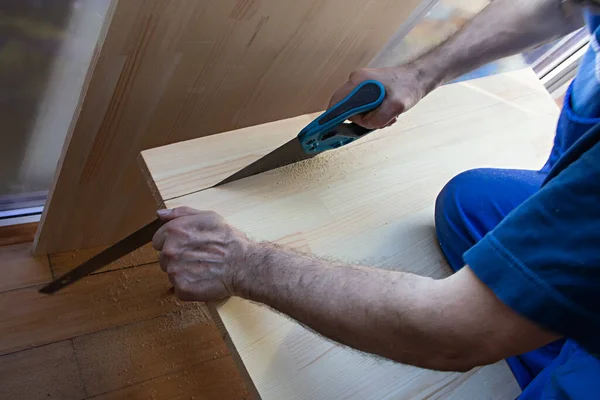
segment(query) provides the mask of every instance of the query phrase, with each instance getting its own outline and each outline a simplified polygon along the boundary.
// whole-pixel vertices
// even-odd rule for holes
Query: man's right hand
[[[412,107],[433,89],[431,84],[415,66],[411,64],[398,67],[371,69],[360,69],[350,74],[349,80],[333,95],[329,105],[330,108],[349,94],[357,85],[366,80],[377,80],[385,86],[386,94],[383,103],[375,110],[371,112],[354,116],[350,120],[366,128],[375,129],[389,126],[396,122],[398,116]]]

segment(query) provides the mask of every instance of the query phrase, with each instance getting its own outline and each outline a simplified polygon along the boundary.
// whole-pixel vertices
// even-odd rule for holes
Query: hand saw
[[[256,161],[213,186],[218,186],[287,165],[311,158],[325,151],[339,148],[365,136],[374,130],[362,127],[354,123],[347,123],[346,120],[352,116],[374,110],[383,102],[385,95],[385,88],[379,81],[369,80],[361,83],[345,98],[326,111],[301,130],[299,134],[288,142]],[[163,225],[159,219],[155,220],[121,240],[39,290],[40,293],[51,294],[77,281],[151,241],[155,233]]]

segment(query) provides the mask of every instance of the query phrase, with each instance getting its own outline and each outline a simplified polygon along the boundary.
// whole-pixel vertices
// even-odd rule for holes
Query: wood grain
[[[155,206],[137,168],[135,158],[140,150],[323,109],[333,92],[345,81],[352,70],[366,65],[402,22],[408,17],[420,0],[368,0],[331,0],[326,2],[314,0],[223,0],[216,2],[201,0],[115,0],[105,27],[105,38],[98,47],[64,151],[36,239],[35,254],[52,253],[107,244],[120,239],[152,218]]]
[[[135,267],[124,271],[101,273],[87,279],[103,279],[94,286],[82,281],[67,289],[70,293],[61,298],[60,294],[33,299],[40,283],[52,279],[47,257],[37,259],[31,256],[29,244],[0,247],[0,269],[3,275],[3,288],[14,295],[2,297],[0,348],[9,353],[0,356],[0,399],[58,399],[75,400],[99,396],[103,398],[142,398],[167,399],[171,398],[234,399],[250,398],[219,331],[212,321],[204,303],[178,303],[166,292],[169,286],[161,272],[151,280],[165,283],[164,290],[155,291],[151,284],[141,278],[158,271],[156,264],[134,276]],[[67,253],[52,257],[62,270],[86,257],[85,252],[75,252],[72,257]],[[120,260],[114,267],[128,268],[132,258]],[[10,307],[20,310],[14,313],[6,312]],[[142,308],[147,308],[150,313],[142,314]],[[54,342],[62,337],[71,339]],[[138,262],[145,255],[137,255]],[[137,302],[128,296],[140,298]],[[143,249],[147,256],[150,248]],[[141,285],[134,289],[133,282]]]
[[[28,243],[33,241],[36,231],[38,227],[38,222],[32,222],[28,223],[4,226],[0,227],[0,247],[23,243]]]
[[[151,318],[190,306],[179,302],[169,292],[170,284],[156,263],[118,271],[113,271],[88,277],[77,283],[51,296],[38,293],[39,285],[0,293],[0,333],[0,355],[71,338],[78,336]]]
[[[84,386],[79,374],[77,363],[71,341],[62,341],[56,343],[2,356],[0,358],[0,398],[7,400],[11,399],[44,400],[50,399],[73,400],[79,400],[85,398]]]
[[[51,281],[53,277],[48,260],[48,256],[33,257],[31,254],[31,243],[25,243],[2,247],[0,259],[0,273],[2,277],[0,280],[0,292],[8,290],[13,290]]]
[[[441,278],[450,273],[434,234],[433,207],[437,194],[447,181],[459,172],[476,167],[537,168],[542,166],[551,146],[558,110],[531,70],[442,87],[400,118],[398,123],[341,149],[325,153],[309,160],[215,188],[208,187],[230,174],[230,170],[260,157],[296,135],[310,117],[303,117],[264,125],[254,130],[236,131],[142,152],[143,161],[154,182],[154,190],[168,208],[184,205],[217,211],[253,238],[295,245],[323,257]],[[210,304],[229,337],[253,384],[263,399],[345,398],[366,399],[396,398],[501,399],[517,397],[519,388],[504,362],[476,369],[465,374],[434,372],[376,359],[327,341],[293,321],[262,306],[237,298]],[[196,151],[204,155],[199,160],[191,157]]]
[[[88,396],[94,396],[146,381],[226,356],[228,352],[226,347],[203,304],[196,303],[180,311],[148,320],[75,338],[73,341]]]
[[[56,277],[60,276],[74,268],[89,259],[103,250],[107,248],[107,245],[93,248],[68,252],[53,254],[49,256],[50,264],[53,272]],[[98,273],[152,263],[158,261],[158,257],[157,252],[153,249],[150,243],[112,262],[94,273]]]
[[[237,372],[230,356],[226,356],[203,364],[197,364],[181,370],[142,383],[129,386],[95,397],[94,400],[140,400],[157,399],[228,400],[247,400],[256,399],[245,389],[242,381],[237,378]]]

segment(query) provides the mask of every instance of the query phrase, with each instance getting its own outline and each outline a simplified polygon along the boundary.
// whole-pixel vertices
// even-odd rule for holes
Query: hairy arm
[[[479,13],[460,30],[443,43],[415,60],[406,64],[394,67],[361,69],[352,73],[347,83],[340,88],[332,97],[330,105],[337,103],[361,82],[368,79],[377,79],[386,86],[387,97],[376,111],[352,118],[354,122],[369,128],[380,128],[394,123],[397,116],[410,108],[438,86],[491,61],[520,52],[568,33],[583,25],[582,13],[568,1],[554,0],[496,0]]]
[[[294,318],[324,336],[362,351],[380,355],[393,360],[430,369],[464,371],[537,348],[553,340],[557,337],[518,315],[504,304],[466,267],[449,278],[437,280],[408,273],[394,272],[367,267],[336,264],[276,247],[270,244],[260,244],[252,254],[249,268],[238,269],[233,280],[234,292],[238,295],[267,305]]]
[[[171,210],[160,210],[159,215],[165,223],[154,236],[153,245],[160,253],[160,264],[175,287],[175,295],[184,300],[210,301],[236,295],[265,304],[297,320],[326,337],[360,350],[380,355],[396,361],[433,369],[462,371],[534,349],[557,337],[522,317],[503,304],[467,267],[445,279],[437,280],[408,273],[394,272],[367,267],[334,263],[280,248],[268,243],[255,243],[231,226],[218,214],[182,207]]]
[[[442,83],[453,79],[475,68],[500,58],[521,52],[527,49],[564,35],[581,26],[583,22],[581,14],[574,9],[567,7],[568,3],[558,0],[495,0],[478,14],[458,32],[441,45],[418,59],[416,63],[433,82]]]

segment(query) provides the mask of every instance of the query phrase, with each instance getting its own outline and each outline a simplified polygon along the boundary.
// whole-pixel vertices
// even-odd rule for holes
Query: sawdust
[[[368,151],[356,145],[351,148],[324,152],[314,157],[304,161],[291,164],[277,169],[276,172],[276,178],[273,184],[276,186],[290,185],[291,186],[305,187],[316,184],[320,186],[328,182],[333,182],[347,177],[348,171],[356,166],[363,166],[362,160]]]
[[[201,303],[182,303],[175,300],[172,294],[160,301],[178,303],[178,308],[169,314],[117,328],[103,331],[73,340],[82,366],[82,374],[90,395],[95,395],[127,385],[137,384],[143,381],[175,371],[196,363],[222,357],[228,353],[226,348],[211,320],[205,305]]]

